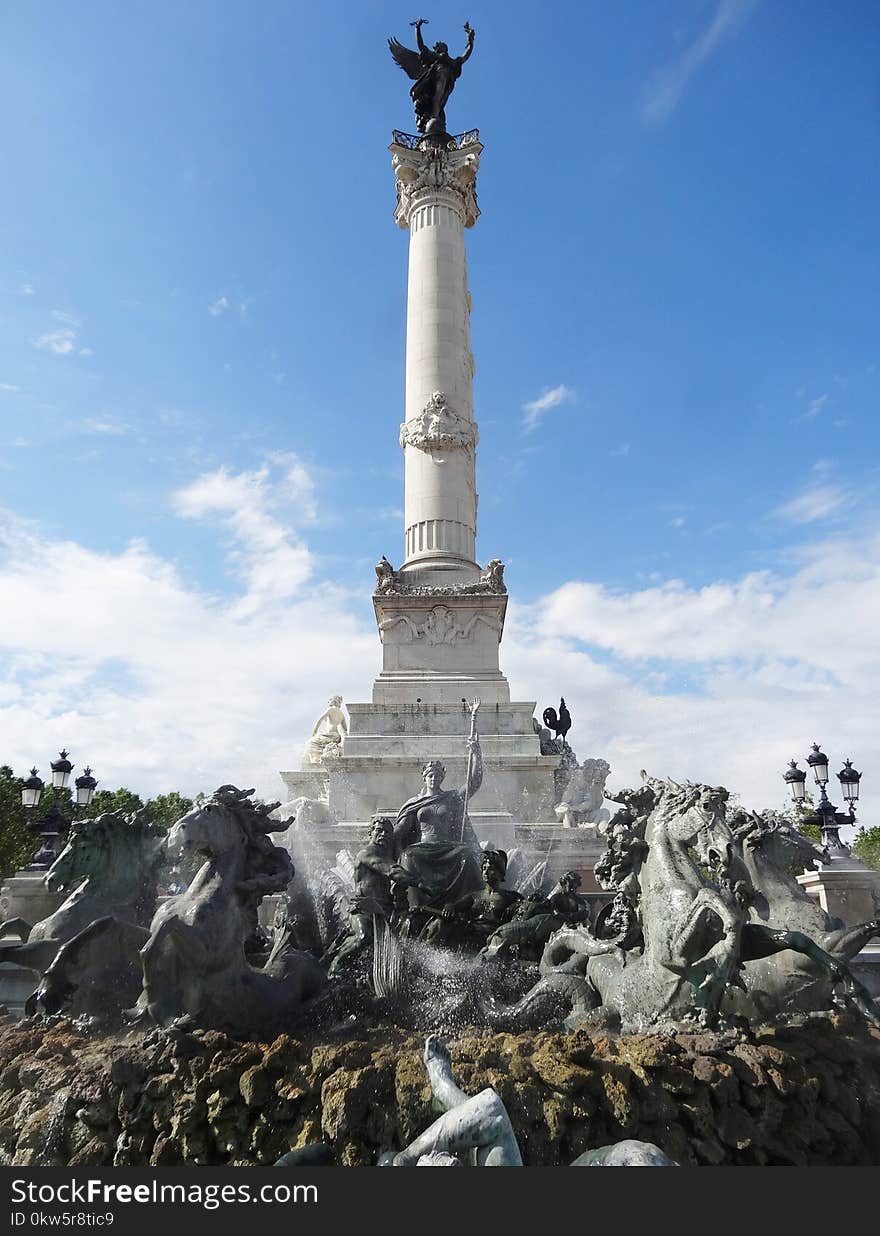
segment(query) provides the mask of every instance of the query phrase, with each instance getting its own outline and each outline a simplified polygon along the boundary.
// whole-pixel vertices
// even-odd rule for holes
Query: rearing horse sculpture
[[[159,826],[151,824],[143,810],[128,814],[120,810],[73,822],[67,843],[45,875],[44,882],[50,892],[70,892],[61,906],[51,915],[34,925],[23,943],[0,946],[0,961],[11,961],[42,974],[48,969],[61,947],[98,919],[110,917],[136,925],[147,925],[155,907],[158,872],[163,859],[164,832]]]
[[[744,985],[758,1012],[775,1013],[783,1008],[810,1011],[828,1007],[834,984],[843,982],[845,992],[861,1004],[864,994],[843,964],[857,955],[871,937],[880,934],[880,920],[872,920],[850,927],[828,915],[797,882],[792,871],[798,868],[814,869],[819,862],[828,862],[828,853],[786,821],[741,811],[733,821],[735,838],[741,846],[742,859],[754,888],[744,946],[746,958],[756,948],[757,954],[743,970]],[[767,954],[760,944],[769,932],[772,938],[787,940],[787,948]]]
[[[625,955],[618,951],[590,958],[586,978],[600,999],[602,1018],[630,1026],[674,1022],[695,1014],[709,1024],[717,1017],[724,994],[736,977],[740,956],[740,936],[745,919],[746,885],[743,872],[738,871],[733,836],[725,820],[726,790],[720,787],[651,781],[655,804],[647,819],[644,838],[647,848],[638,875],[640,898],[638,909],[644,942],[642,953]]]
[[[306,1001],[320,994],[326,983],[325,973],[315,957],[291,948],[286,941],[277,945],[262,971],[251,967],[245,959],[244,941],[253,929],[258,903],[266,893],[285,892],[295,872],[288,853],[271,842],[267,833],[284,831],[291,823],[269,817],[277,805],[250,801],[253,790],[241,791],[230,785],[220,787],[207,801],[194,807],[176,823],[169,836],[168,847],[206,857],[188,889],[160,906],[150,926],[150,937],[142,951],[144,982],[137,1010],[157,1023],[187,1022],[203,1028],[222,1029],[236,1036],[269,1035],[287,1027]]]
[[[584,1017],[634,1029],[678,1022],[695,1016],[707,1024],[715,1020],[729,984],[737,980],[741,931],[745,921],[746,883],[725,818],[726,789],[658,781],[644,775],[641,789],[620,797],[628,806],[605,827],[610,847],[602,865],[618,895],[616,921],[611,935],[599,939],[584,927],[562,929],[548,941],[540,966],[542,979],[514,1008],[493,1012],[502,1024],[532,1023],[537,1012],[560,1001],[570,1010],[567,1024],[573,1025]]]

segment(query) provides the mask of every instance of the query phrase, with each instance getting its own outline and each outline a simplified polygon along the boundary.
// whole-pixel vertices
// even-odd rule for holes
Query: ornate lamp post
[[[861,775],[852,765],[851,760],[847,759],[843,768],[837,775],[845,801],[848,805],[848,812],[839,812],[827,797],[826,786],[829,780],[828,758],[814,741],[806,759],[820,792],[820,800],[814,811],[802,816],[804,824],[819,825],[823,843],[831,856],[850,856],[850,849],[839,838],[839,828],[855,821],[855,805],[858,801]],[[800,807],[805,799],[807,775],[793,759],[783,777],[789,787],[795,806]]]
[[[55,801],[39,819],[28,819],[25,825],[29,831],[40,836],[42,844],[31,860],[30,868],[47,869],[51,866],[61,849],[71,826]],[[27,816],[40,804],[44,784],[35,766],[23,784],[21,794],[22,805]],[[57,760],[51,764],[53,791],[68,791],[70,776],[74,766],[69,760],[67,751],[62,749]],[[75,807],[87,807],[91,802],[97,785],[90,768],[86,767],[82,776],[75,780]]]

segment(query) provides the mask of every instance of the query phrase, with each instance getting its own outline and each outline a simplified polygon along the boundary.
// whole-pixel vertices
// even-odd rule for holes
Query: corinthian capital
[[[396,179],[397,201],[394,218],[400,227],[408,229],[413,208],[426,202],[444,200],[458,210],[466,227],[472,227],[479,216],[476,192],[476,178],[482,146],[478,141],[473,141],[460,148],[445,148],[427,143],[415,149],[395,143],[391,144],[392,164]]]

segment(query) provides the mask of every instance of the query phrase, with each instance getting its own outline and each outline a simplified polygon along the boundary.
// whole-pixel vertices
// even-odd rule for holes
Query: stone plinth
[[[796,879],[808,894],[817,899],[823,910],[830,915],[840,919],[849,927],[869,921],[877,917],[880,906],[880,875],[866,867],[852,856],[844,857],[835,857],[828,863],[823,863],[819,870],[806,872]]]
[[[68,894],[48,891],[44,885],[45,870],[34,871],[24,868],[4,884],[0,890],[0,922],[15,918],[21,918],[31,926],[54,913]]]
[[[34,871],[26,868],[6,882],[0,890],[0,922],[20,918],[31,926],[54,913],[69,894],[49,892],[44,885],[45,870]],[[36,988],[37,976],[33,970],[11,963],[2,963],[0,967],[0,1003],[17,1017],[23,1015],[24,1002]],[[13,942],[19,937],[9,936],[5,942]]]
[[[880,915],[880,876],[851,855],[835,857],[818,870],[805,872],[796,879],[808,894],[817,900],[825,912],[851,926],[871,921]],[[880,936],[873,938],[850,964],[857,977],[876,997],[880,997]]]
[[[373,704],[417,703],[457,706],[463,698],[479,697],[485,706],[510,702],[509,687],[499,667],[499,648],[506,611],[507,595],[449,593],[441,595],[375,595],[374,606],[382,647],[382,669],[373,689]]]
[[[476,692],[474,683],[448,676],[447,689],[455,688],[459,698],[453,703],[429,703],[417,697],[428,689],[414,677],[408,688],[409,702],[349,704],[350,727],[340,757],[329,766],[329,802],[337,819],[368,820],[375,811],[395,814],[403,802],[419,791],[422,780],[421,771],[427,759],[438,758],[446,765],[446,786],[462,785],[466,777],[466,738],[470,720],[468,703]],[[483,785],[471,803],[471,810],[523,822],[553,821],[554,775],[560,756],[543,756],[533,724],[534,702],[482,704],[477,716],[484,767]]]
[[[282,771],[280,774],[289,796],[290,801],[301,797],[327,801],[329,790],[329,771],[324,767],[305,767],[299,770]]]

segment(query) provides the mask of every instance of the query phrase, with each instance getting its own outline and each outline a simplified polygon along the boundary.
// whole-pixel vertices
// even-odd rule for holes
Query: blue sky
[[[513,601],[503,660],[518,698],[577,700],[574,744],[581,755],[606,755],[623,780],[639,768],[728,782],[745,796],[776,802],[779,765],[820,737],[833,757],[880,769],[873,648],[880,580],[877,520],[880,283],[876,241],[880,204],[880,27],[875,4],[782,0],[629,0],[625,3],[435,5],[426,35],[463,46],[465,18],[477,28],[477,44],[447,110],[454,131],[478,126],[485,146],[478,187],[483,216],[468,235],[479,446],[480,556],[504,558]],[[0,620],[0,756],[21,768],[67,742],[111,779],[149,790],[213,777],[254,782],[270,794],[331,689],[366,699],[380,659],[369,599],[374,560],[401,557],[402,458],[395,440],[402,413],[406,236],[392,224],[391,129],[413,127],[406,79],[387,56],[386,36],[409,37],[410,13],[392,4],[206,3],[92,3],[19,6],[7,15],[0,64],[5,189],[0,208],[0,472],[6,613]]]

